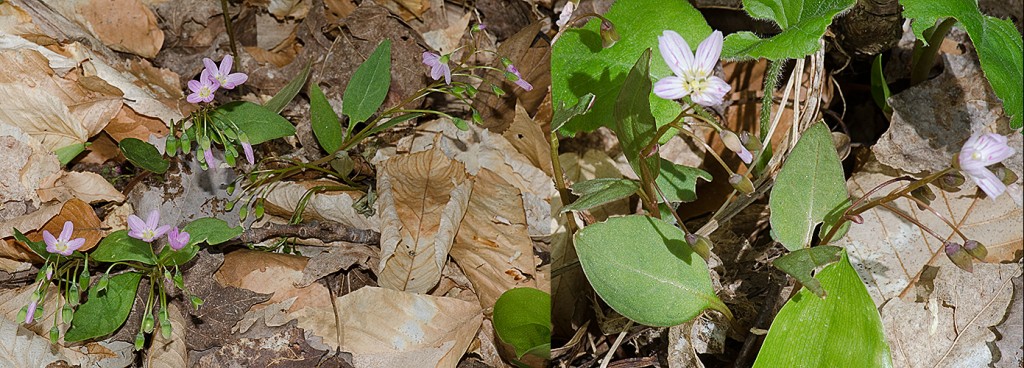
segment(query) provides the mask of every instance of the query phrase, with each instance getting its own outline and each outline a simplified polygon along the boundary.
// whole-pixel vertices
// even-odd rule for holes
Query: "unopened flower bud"
[[[706,261],[710,258],[710,254],[713,247],[709,239],[703,236],[698,235],[694,233],[687,233],[684,238],[687,242],[693,251],[699,255]]]
[[[1010,185],[1017,182],[1018,176],[1013,171],[1008,168],[1004,166],[989,168],[996,176],[1000,181],[1006,185]]]
[[[738,191],[744,194],[750,194],[754,192],[754,188],[753,184],[750,179],[745,176],[737,174],[733,174],[729,179],[729,183]]]
[[[974,240],[969,240],[964,243],[963,247],[969,255],[983,262],[988,253],[986,247],[982,244]]]
[[[763,146],[759,140],[752,136],[749,132],[744,131],[739,134],[740,141],[750,152],[759,152],[763,150]]]
[[[960,188],[966,181],[965,177],[959,172],[954,171],[946,174],[937,179],[934,183],[941,189],[948,192],[958,192]]]
[[[918,207],[920,210],[924,210],[926,205],[928,205],[937,198],[935,194],[928,185],[924,185],[911,191],[911,196],[921,201],[924,205],[918,203]]]
[[[511,60],[510,59],[506,57],[502,57],[500,61],[501,61],[503,67],[506,68],[510,65],[513,65]]]
[[[973,264],[972,257],[960,244],[953,242],[946,242],[944,245],[944,250],[947,256],[950,260],[953,263],[958,267],[968,272],[973,272]]]
[[[652,146],[650,146],[644,149],[641,153],[641,157],[645,158],[649,158],[657,155],[658,154],[660,145],[659,144],[655,144]]]
[[[743,162],[748,164],[751,163],[753,158],[751,153],[747,149],[741,142],[740,138],[733,132],[729,130],[722,130],[720,133],[721,138],[726,147],[737,154]]]
[[[144,348],[145,340],[145,336],[141,330],[136,336],[135,338],[134,345],[134,349],[136,350],[140,350]]]
[[[154,328],[154,319],[152,315],[147,313],[147,314],[144,318],[142,324],[142,331],[146,333],[152,333],[152,332]]]
[[[613,24],[606,19],[602,19],[600,30],[600,35],[602,40],[602,44],[603,48],[609,48],[613,46],[620,38]]]

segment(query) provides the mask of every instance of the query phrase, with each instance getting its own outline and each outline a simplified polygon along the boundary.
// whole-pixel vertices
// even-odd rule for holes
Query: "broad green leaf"
[[[810,246],[814,228],[820,223],[833,211],[843,205],[848,197],[843,170],[833,143],[830,131],[824,123],[819,122],[806,129],[802,136],[781,169],[771,193],[769,203],[771,211],[770,222],[776,240],[792,251]]]
[[[387,94],[391,81],[391,55],[390,40],[386,40],[381,43],[364,63],[359,66],[352,76],[346,88],[343,98],[342,113],[348,117],[350,130],[357,124],[365,121],[376,112],[383,102]]]
[[[710,182],[712,179],[712,175],[700,169],[676,164],[661,158],[660,173],[656,179],[656,183],[669,202],[689,202],[697,199],[695,192],[698,178]],[[663,200],[659,197],[657,201],[661,202]]]
[[[641,55],[627,76],[616,100],[613,117],[615,122],[612,128],[615,132],[627,160],[641,179],[641,183],[651,183],[658,177],[661,158],[656,154],[644,155],[643,151],[654,140],[657,133],[657,129],[654,118],[651,114],[650,102],[647,96],[651,93],[652,85],[649,75],[649,69],[651,54],[651,50],[647,49]]]
[[[770,21],[778,25],[782,32],[772,37],[763,39],[748,31],[733,33],[724,39],[722,58],[742,60],[764,58],[772,60],[797,59],[816,52],[819,47],[819,41],[837,14],[851,8],[857,0],[744,0],[743,4],[746,11],[752,18]]]
[[[709,307],[731,316],[730,312],[714,293],[706,264],[702,258],[690,249],[681,230],[661,220],[646,216],[634,215],[623,217],[613,217],[606,221],[588,226],[577,233],[575,240],[579,260],[584,272],[596,292],[617,312],[637,322],[652,326],[674,326],[690,320]]]
[[[815,247],[796,250],[774,260],[772,263],[775,267],[795,278],[809,290],[820,298],[824,298],[827,294],[817,279],[813,277],[812,272],[818,267],[824,266],[839,261],[842,248],[834,246],[819,246]]]
[[[158,263],[164,266],[182,265],[190,261],[198,253],[199,247],[195,244],[188,244],[183,248],[176,251],[169,246],[165,246],[157,256]]]
[[[950,17],[957,19],[964,27],[976,47],[982,69],[997,96],[1003,101],[1005,113],[1011,118],[1010,127],[1019,130],[1024,122],[1024,89],[1024,48],[1021,35],[1011,21],[982,15],[975,0],[905,0],[900,2],[904,9],[903,16],[913,20],[911,25],[918,40],[926,41],[923,36],[924,30],[934,26],[939,19]]]
[[[568,122],[576,116],[586,114],[592,107],[595,97],[592,93],[587,93],[579,98],[576,104],[572,105],[571,107],[567,107],[565,101],[562,101],[554,111],[551,125],[552,127],[552,131],[558,131]]]
[[[343,142],[343,134],[340,119],[317,84],[312,82],[309,87],[310,105],[310,114],[312,129],[317,141],[324,150],[329,153],[333,153],[340,149]]]
[[[135,138],[125,138],[119,142],[119,148],[126,158],[133,164],[138,167],[152,172],[158,174],[164,174],[168,169],[170,164],[159,152],[153,145]]]
[[[872,63],[871,78],[871,90],[872,96],[877,106],[888,116],[892,113],[892,110],[888,103],[888,99],[891,94],[885,78],[882,62],[882,54],[878,54]]]
[[[615,2],[604,16],[612,21],[621,39],[611,47],[604,50],[599,32],[600,20],[593,19],[581,28],[571,28],[564,32],[552,47],[552,95],[556,106],[575,106],[587,93],[593,93],[595,100],[589,112],[572,118],[561,129],[563,134],[574,135],[578,132],[592,131],[602,126],[612,126],[608,118],[612,115],[613,107],[626,76],[641,53],[647,48],[654,48],[654,62],[651,68],[651,76],[656,80],[673,74],[657,50],[659,36],[666,30],[676,31],[694,48],[712,32],[701,14],[687,1],[631,0]],[[650,93],[651,111],[658,123],[664,124],[672,120],[681,110],[679,103],[662,99]]]
[[[241,235],[243,230],[241,226],[233,227],[229,226],[225,221],[215,218],[207,217],[194,220],[181,230],[190,234],[189,246],[198,244],[204,241],[211,245],[219,244],[233,239]]]
[[[110,234],[101,241],[91,255],[94,260],[108,263],[128,261],[136,261],[151,265],[156,265],[156,258],[151,244],[141,240],[129,237],[127,230],[120,230]]]
[[[214,118],[235,126],[247,135],[250,144],[256,145],[271,140],[295,134],[295,128],[292,124],[277,113],[262,106],[250,102],[236,101],[221,106],[214,110]]]
[[[61,165],[66,165],[84,151],[87,143],[76,143],[55,150],[54,154],[56,154]]]
[[[578,182],[573,184],[571,188],[573,193],[580,196],[576,201],[562,208],[561,212],[570,211],[583,211],[607,203],[631,196],[639,190],[639,186],[637,182],[627,179],[603,178],[594,179]]]
[[[839,262],[825,267],[816,277],[828,293],[826,299],[819,298],[807,289],[803,289],[783,306],[773,322],[753,367],[801,367],[805,368],[820,367],[891,367],[892,363],[889,346],[886,341],[881,319],[875,305],[844,251]]]
[[[294,97],[295,97],[305,84],[310,72],[312,62],[306,64],[305,68],[267,102],[263,104],[263,107],[275,113],[280,113]]]
[[[543,291],[532,288],[513,288],[503,293],[495,303],[493,313],[493,322],[495,331],[501,340],[511,345],[515,348],[517,358],[521,358],[528,352],[544,358],[550,358],[551,328],[551,296]]]
[[[134,272],[128,272],[111,277],[107,286],[102,292],[93,287],[89,291],[89,299],[74,312],[72,326],[66,331],[65,342],[75,342],[107,335],[118,329],[126,320],[131,310],[142,275]]]

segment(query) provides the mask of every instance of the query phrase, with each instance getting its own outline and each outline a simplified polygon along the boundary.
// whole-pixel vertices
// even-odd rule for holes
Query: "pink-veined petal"
[[[135,215],[130,215],[127,221],[129,226],[130,230],[139,232],[143,231],[146,227],[146,223],[139,217]]]
[[[58,239],[64,241],[66,241],[70,239],[72,235],[74,227],[73,223],[70,221],[66,221],[63,226],[62,231]]]
[[[987,169],[982,169],[974,172],[970,172],[969,174],[979,187],[981,189],[987,194],[989,198],[995,199],[1001,195],[1006,189],[1006,185],[993,173]]]
[[[518,79],[514,83],[526,91],[531,91],[533,88],[533,86],[522,78]]]
[[[247,161],[250,164],[254,164],[254,157],[252,145],[246,142],[242,142],[243,151]]]
[[[219,82],[214,76],[210,70],[204,69],[201,73],[199,81],[200,81],[202,85],[210,85],[219,86]]]
[[[160,215],[159,210],[153,209],[148,215],[145,223],[147,229],[155,229],[159,223],[159,219]]]
[[[49,231],[45,230],[43,230],[43,236],[44,242],[47,246],[48,251],[50,251],[50,247],[54,246],[57,242],[57,240]]]
[[[225,81],[223,87],[226,89],[232,89],[246,82],[248,78],[247,74],[241,73],[232,73],[224,77]]]
[[[83,238],[77,238],[71,240],[67,242],[67,254],[63,254],[66,255],[70,255],[73,251],[77,250],[82,247],[85,243],[85,239]]]
[[[164,235],[169,231],[171,227],[168,225],[164,225],[155,229],[153,237],[153,239],[156,239]]]
[[[142,240],[144,237],[141,230],[131,229],[130,229],[127,234],[130,237],[137,239]]]
[[[670,76],[661,79],[654,84],[653,89],[654,94],[663,99],[674,100],[682,98],[689,94],[690,92],[685,86],[682,78],[674,76]]]
[[[233,65],[233,56],[229,54],[225,56],[221,61],[219,71],[221,76],[225,76],[229,74]]]
[[[197,104],[203,101],[202,97],[200,97],[198,93],[195,93],[188,95],[186,99],[189,103],[196,104]]]
[[[422,61],[424,64],[432,67],[439,64],[440,55],[429,52],[423,52],[422,57]]]
[[[430,75],[433,80],[439,80],[444,74],[443,67],[440,65],[435,65],[431,67]]]
[[[450,67],[446,64],[445,64],[441,66],[442,73],[443,72],[446,84],[450,85],[451,83],[452,76],[451,75],[451,71]]]
[[[215,62],[209,58],[203,58],[202,63],[203,61],[204,67],[204,72],[207,72],[208,74],[212,75],[216,74],[219,70]]]
[[[202,86],[201,82],[197,80],[191,80],[187,82],[187,85],[190,90],[195,93],[199,92]]]
[[[667,29],[658,39],[659,43],[659,49],[665,62],[668,65],[675,75],[680,76],[686,75],[685,71],[693,66],[693,55],[686,41],[677,33]]]
[[[703,106],[715,106],[721,104],[725,95],[729,92],[731,86],[723,80],[715,76],[712,76],[707,78],[705,86],[701,91],[694,91],[694,93],[690,95],[694,102]]]
[[[713,71],[718,62],[721,52],[723,44],[723,36],[721,32],[716,30],[704,40],[700,44],[697,49],[694,61],[694,67],[698,68],[706,73],[706,75],[710,75]]]

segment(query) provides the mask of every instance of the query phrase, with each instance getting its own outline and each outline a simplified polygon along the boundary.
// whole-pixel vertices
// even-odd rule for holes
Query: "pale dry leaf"
[[[1019,275],[1012,280],[1013,297],[1004,319],[994,328],[999,334],[999,340],[994,343],[995,347],[999,350],[1000,357],[994,366],[998,368],[1020,368],[1024,362],[1024,288],[1022,288],[1023,275]]]
[[[151,135],[162,136],[166,136],[169,131],[168,127],[160,120],[139,114],[128,106],[123,106],[103,130],[108,134],[117,142],[127,138],[136,138],[144,141],[148,141]]]
[[[60,164],[55,155],[45,149],[35,140],[16,127],[0,123],[0,166],[10,169],[0,171],[0,183],[4,183],[0,188],[0,207],[6,207],[11,202],[26,202],[37,206],[41,201],[36,191],[48,178],[53,177],[60,171]],[[24,214],[24,212],[12,213],[12,209],[5,209],[0,212],[0,221],[16,216]]]
[[[1020,274],[1022,267],[1018,264],[976,264],[972,274],[951,266],[939,268],[931,295],[921,302],[916,302],[914,296],[891,299],[881,310],[881,315],[891,349],[894,366],[901,367],[978,367],[989,366],[994,360],[988,344],[997,338],[990,328],[1000,322],[1006,312],[1012,296],[1011,279]]]
[[[451,250],[451,256],[467,276],[480,300],[481,306],[485,309],[493,307],[495,301],[507,290],[517,287],[536,287],[534,276],[537,272],[533,257],[533,243],[528,233],[524,209],[519,191],[493,172],[484,169],[475,177],[474,188],[469,200],[468,208]]]
[[[320,220],[330,220],[353,228],[377,231],[380,227],[380,219],[379,214],[367,217],[359,213],[353,208],[353,204],[361,198],[366,193],[351,191],[353,192],[335,192],[316,194],[311,197],[307,203],[302,216],[307,219]],[[265,195],[265,206],[267,213],[287,218],[291,216],[300,200],[307,190],[318,185],[337,185],[336,183],[320,182],[282,182],[273,186],[271,190]]]
[[[600,178],[610,178],[619,179],[623,177],[616,162],[603,151],[599,150],[588,150],[581,156],[577,153],[569,152],[559,155],[559,161],[569,185],[588,180]],[[624,198],[589,209],[590,214],[598,221],[602,221],[613,215],[620,215],[630,213],[629,198]],[[552,201],[554,211],[560,210],[562,205],[560,196]]]
[[[155,14],[139,0],[45,0],[46,4],[58,12],[87,30],[111,49],[141,56],[147,58],[154,58],[162,46],[165,36],[158,26]]]
[[[20,84],[0,83],[0,99],[6,101],[4,109],[0,110],[0,123],[16,126],[40,142],[44,148],[51,151],[77,144],[84,144],[93,135],[103,128],[116,110],[105,120],[99,119],[87,122],[72,113],[68,106],[61,102],[60,98],[50,92],[33,88]],[[118,105],[121,101],[115,101]]]
[[[169,304],[167,307],[168,319],[171,323],[172,329],[170,338],[164,338],[161,332],[159,326],[154,330],[152,343],[146,356],[146,367],[151,368],[171,368],[187,366],[189,361],[187,348],[184,334],[185,330],[185,325],[184,316],[175,304]]]
[[[305,0],[270,0],[267,9],[272,15],[278,19],[283,20],[287,18],[300,20],[306,17],[310,9],[309,1]]]
[[[553,167],[551,159],[551,147],[547,136],[540,126],[527,112],[521,105],[517,104],[515,117],[509,128],[502,134],[509,142],[513,146],[522,154],[528,158],[533,165],[539,168],[549,176],[553,175]]]
[[[0,367],[46,367],[51,363],[68,359],[59,351],[53,352],[49,339],[26,329],[20,322],[16,322],[6,318],[0,318]]]
[[[466,31],[472,17],[472,12],[467,12],[456,20],[446,26],[448,27],[431,30],[423,33],[423,39],[431,49],[444,54],[453,52],[459,45],[463,35]]]
[[[21,325],[33,333],[40,336],[49,336],[49,330],[53,326],[57,310],[55,306],[59,304],[63,305],[64,299],[59,290],[51,285],[44,298],[40,303],[43,307],[43,312],[35,314],[34,323]],[[36,285],[32,284],[17,288],[11,289],[0,290],[0,312],[4,319],[20,323],[25,321],[16,318],[21,308],[27,306],[32,299],[32,295],[36,290]]]
[[[430,8],[430,0],[375,0],[376,3],[388,9],[392,13],[398,16],[407,22],[419,17]]]
[[[417,294],[382,288],[365,287],[336,299],[337,309],[341,319],[342,351],[352,353],[356,367],[421,367],[454,368],[476,335],[483,319],[479,305],[456,299]]]
[[[438,148],[426,151],[394,157],[384,162],[378,173],[378,207],[381,214],[381,255],[378,276],[380,286],[401,290],[425,293],[437,285],[460,223],[465,213],[473,185],[462,163],[449,159]]]
[[[853,264],[864,281],[876,305],[905,293],[927,265],[942,267],[954,267],[943,252],[943,241],[932,237],[912,223],[882,207],[877,207],[861,214],[864,224],[853,224],[847,235],[835,241],[835,245],[847,248]],[[973,185],[968,184],[958,193],[948,193],[934,188],[937,197],[931,207],[958,226],[968,238],[981,242],[988,250],[987,262],[1005,262],[1019,259],[1024,251],[1024,233],[1020,226],[1024,212],[1006,197],[995,200],[978,197]],[[846,183],[852,198],[858,198],[879,184],[899,176],[896,172],[874,162],[866,165],[862,171],[854,174]],[[897,199],[891,205],[942,235],[958,242],[962,242],[947,225],[930,212],[921,210],[909,199]],[[888,194],[891,189],[884,189],[876,195]]]
[[[299,23],[295,21],[279,21],[270,15],[262,13],[256,16],[257,38],[256,47],[261,49],[272,50],[276,48],[295,36],[296,29]]]
[[[27,246],[13,240],[14,229],[24,232],[39,229],[58,214],[63,206],[63,203],[44,203],[38,209],[20,216],[7,219],[0,220],[0,239],[4,240],[0,245],[0,256],[17,261],[31,261],[35,262],[41,260]]]
[[[366,245],[337,242],[324,251],[311,258],[309,262],[303,270],[303,276],[296,284],[297,287],[305,287],[322,278],[333,273],[350,268],[357,264],[368,265],[376,264],[377,257],[377,253],[376,249]]]
[[[0,271],[11,273],[26,271],[32,269],[33,263],[29,262],[23,262],[12,260],[14,258],[3,253],[9,246],[12,249],[21,249],[12,245],[6,245],[6,240],[0,239]],[[17,255],[14,257],[29,257],[27,254],[25,255]]]
[[[21,36],[30,34],[35,35],[41,33],[37,26],[33,23],[31,15],[10,2],[3,2],[0,6],[0,33],[4,33]]]
[[[41,187],[37,190],[42,201],[67,201],[76,198],[90,204],[100,202],[122,202],[126,197],[104,178],[98,174],[90,172],[62,172],[62,175],[53,182]]]
[[[77,62],[69,58],[59,54],[51,50],[13,34],[0,34],[0,49],[5,50],[17,50],[34,51],[42,55],[47,61],[50,68],[57,74],[61,76],[65,75],[72,69],[78,66]],[[4,2],[2,6],[9,6],[11,2]]]

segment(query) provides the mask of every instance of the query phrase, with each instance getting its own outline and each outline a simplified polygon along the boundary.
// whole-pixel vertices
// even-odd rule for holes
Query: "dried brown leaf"
[[[394,14],[400,17],[405,21],[409,21],[419,17],[430,8],[430,0],[375,0],[376,3],[386,8]]]
[[[42,201],[56,200],[61,202],[76,198],[87,203],[108,202],[122,202],[126,197],[104,178],[98,174],[89,172],[64,172],[54,182],[37,189]]]
[[[366,193],[354,191],[350,192],[336,192],[316,194],[310,198],[303,213],[304,219],[334,221],[353,228],[362,229],[378,230],[380,226],[379,214],[368,217],[356,212],[352,205]],[[309,188],[319,185],[337,185],[336,183],[322,182],[282,182],[272,188],[265,198],[265,207],[268,214],[273,214],[287,218],[291,216],[300,200]]]
[[[998,350],[1000,357],[994,366],[1000,368],[1006,368],[1021,367],[1024,362],[1024,288],[1022,288],[1022,282],[1024,279],[1021,274],[1012,279],[1013,298],[1011,301],[1005,317],[994,329],[999,333],[999,340],[995,342],[995,346]]]
[[[176,305],[170,304],[167,307],[168,318],[173,329],[170,338],[164,338],[158,325],[154,331],[153,340],[146,356],[146,366],[152,368],[166,368],[183,367],[188,365],[188,353],[185,338],[185,323],[184,316]]]
[[[130,53],[147,58],[152,58],[156,56],[162,46],[165,36],[158,26],[156,17],[151,10],[139,0],[61,0],[59,1],[44,1],[50,6],[91,33],[109,47],[114,50]]]
[[[511,125],[502,135],[522,154],[527,157],[532,164],[545,172],[548,176],[552,176],[553,170],[551,159],[551,148],[547,134],[542,128],[539,122],[530,117],[526,111],[521,105],[517,105],[515,117]]]

